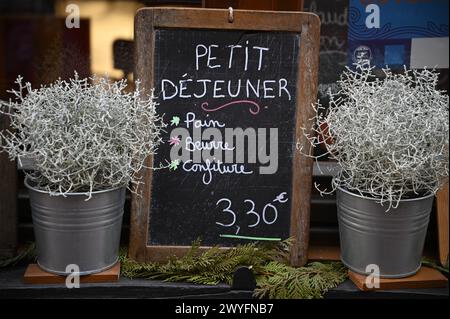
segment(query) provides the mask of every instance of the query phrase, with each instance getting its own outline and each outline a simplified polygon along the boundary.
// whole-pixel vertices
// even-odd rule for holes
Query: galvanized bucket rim
[[[338,185],[337,188],[338,190],[350,195],[356,197],[363,199],[370,200],[377,202],[381,201],[379,200],[381,199],[365,196],[361,195],[357,193],[352,192]],[[400,202],[410,202],[419,201],[432,197],[433,197],[436,195],[433,193],[430,194],[425,196],[414,198],[405,199],[401,199]]]
[[[27,176],[24,181],[24,185],[29,189],[35,192],[41,193],[42,194],[46,194],[52,196],[89,196],[89,192],[72,192],[61,194],[53,194],[53,195],[47,191],[42,190],[34,187],[29,184]],[[112,188],[103,190],[95,191],[91,192],[92,195],[95,195],[104,193],[111,192],[124,188],[126,186],[119,186]]]

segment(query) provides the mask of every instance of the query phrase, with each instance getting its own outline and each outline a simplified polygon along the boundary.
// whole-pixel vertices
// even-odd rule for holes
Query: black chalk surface
[[[256,241],[279,241],[289,237],[290,231],[293,156],[296,149],[295,135],[298,56],[300,41],[300,34],[288,32],[263,32],[171,29],[157,29],[155,33],[154,82],[159,114],[163,114],[168,126],[163,136],[163,142],[154,158],[154,166],[165,165],[171,167],[154,171],[152,181],[151,208],[149,214],[148,245],[163,245],[190,246],[195,239],[202,239],[202,245],[211,246],[216,245],[229,246]]]

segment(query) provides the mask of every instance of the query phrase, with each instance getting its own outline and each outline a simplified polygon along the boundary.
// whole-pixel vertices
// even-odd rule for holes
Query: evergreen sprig
[[[122,269],[122,275],[131,278],[137,278],[158,279],[166,281],[189,282],[198,284],[215,285],[223,282],[231,284],[234,271],[240,266],[248,266],[256,276],[257,286],[253,296],[260,298],[301,298],[306,299],[321,298],[326,291],[336,286],[347,278],[347,272],[344,266],[338,262],[321,263],[314,262],[302,267],[297,268],[286,265],[290,242],[286,241],[276,245],[267,245],[261,246],[254,243],[227,249],[214,247],[202,253],[198,250],[201,243],[197,241],[183,258],[171,258],[166,264],[148,263],[141,264],[127,258],[125,254],[121,255]]]
[[[263,298],[292,299],[307,299],[322,298],[324,293],[342,283],[347,277],[347,271],[341,262],[330,262],[326,263],[314,262],[310,263],[303,267],[296,268],[277,262],[271,262],[263,267],[263,273],[257,277],[257,288],[254,293],[255,297]]]
[[[223,282],[231,284],[233,273],[238,266],[246,266],[250,267],[255,271],[262,271],[264,265],[271,261],[284,258],[287,241],[275,247],[270,245],[258,246],[254,243],[240,246],[230,249],[224,249],[217,246],[200,253],[200,242],[196,241],[186,255],[180,258],[171,257],[166,264],[148,263],[141,264],[127,258],[123,255],[121,258],[122,266],[122,273],[125,277],[134,278],[160,279],[167,281],[184,281],[199,284],[214,285]]]

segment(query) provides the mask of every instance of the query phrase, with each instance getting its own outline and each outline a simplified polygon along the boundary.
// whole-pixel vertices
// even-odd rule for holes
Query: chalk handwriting
[[[253,222],[245,226],[248,228],[252,228],[256,227],[261,224],[261,221],[267,225],[271,225],[275,223],[278,219],[278,210],[276,206],[271,203],[279,203],[279,205],[286,203],[288,200],[287,196],[287,192],[282,192],[273,200],[265,204],[260,214],[255,209],[257,204],[251,199],[245,199],[243,202],[249,206],[248,210],[245,213],[245,215],[252,215],[254,220]],[[221,217],[221,221],[216,221],[216,224],[225,228],[236,227],[237,231],[234,235],[238,235],[239,231],[243,225],[235,225],[238,221],[239,214],[231,208],[233,204],[231,199],[227,198],[220,198],[216,203],[216,207],[220,208]],[[226,203],[225,207],[223,207],[222,203]]]

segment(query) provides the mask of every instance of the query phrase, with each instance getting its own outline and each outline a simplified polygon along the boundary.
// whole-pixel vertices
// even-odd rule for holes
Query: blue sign
[[[448,68],[448,19],[449,1],[445,0],[380,0],[376,1],[364,0],[350,0],[348,40],[348,65],[352,64],[359,59],[369,59],[373,65],[380,67],[390,66],[392,68],[403,67],[403,65],[414,68],[420,68],[425,66],[434,67]]]

